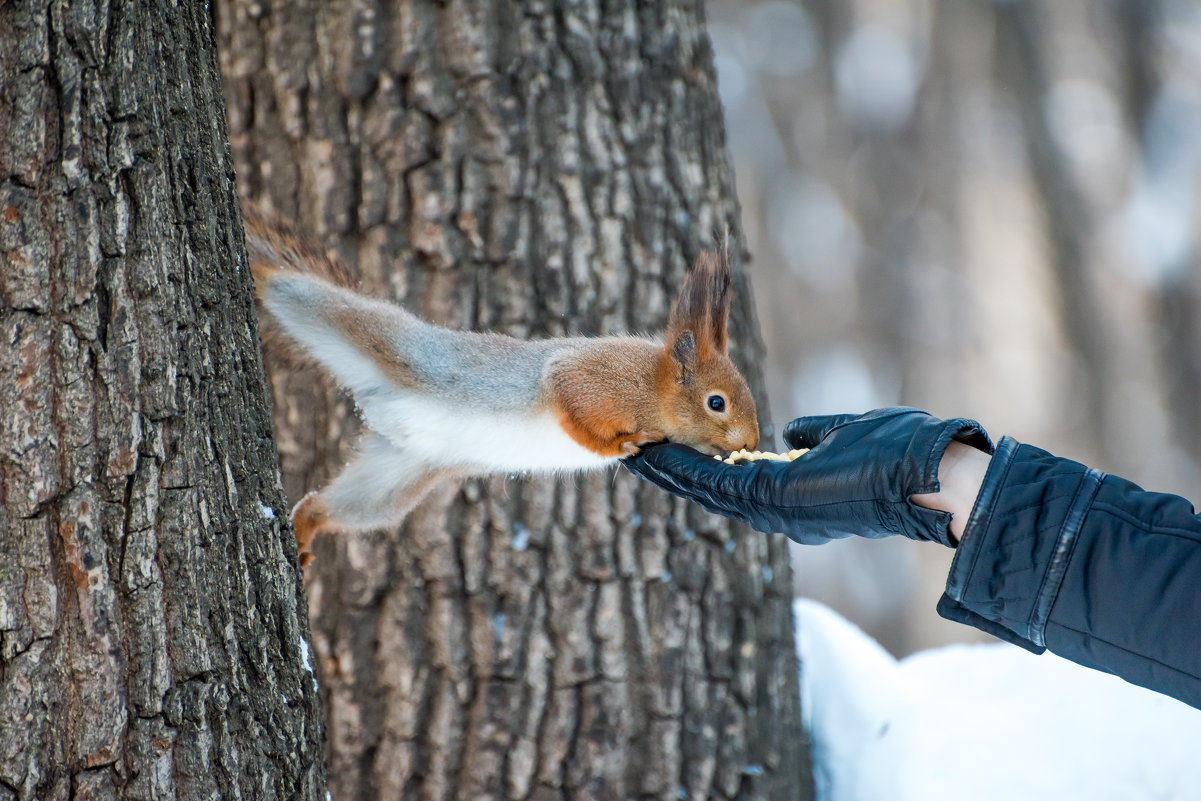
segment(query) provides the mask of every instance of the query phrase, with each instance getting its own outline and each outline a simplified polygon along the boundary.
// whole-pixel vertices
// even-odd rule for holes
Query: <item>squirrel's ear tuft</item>
[[[693,332],[700,359],[706,358],[711,350],[721,354],[728,354],[728,315],[730,307],[730,268],[725,249],[720,253],[702,252],[689,275],[671,312],[667,340],[673,348],[684,332]]]
[[[691,331],[683,331],[676,338],[669,340],[670,354],[676,369],[676,378],[677,382],[687,386],[692,384],[696,371],[698,358],[696,339]]]

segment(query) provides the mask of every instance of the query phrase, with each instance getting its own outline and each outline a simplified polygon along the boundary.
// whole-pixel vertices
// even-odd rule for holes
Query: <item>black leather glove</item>
[[[645,447],[640,453],[622,460],[628,470],[681,497],[698,502],[710,511],[746,522],[761,532],[779,532],[802,544],[815,544],[853,535],[875,538],[898,534],[917,540],[928,540],[950,545],[949,513],[920,507],[909,500],[912,495],[938,491],[938,464],[952,439],[992,452],[992,444],[978,422],[964,419],[943,420],[911,408],[885,408],[865,414],[801,417],[786,425],[783,436],[790,447],[812,449],[791,462],[765,461],[730,465],[685,446],[670,443]]]

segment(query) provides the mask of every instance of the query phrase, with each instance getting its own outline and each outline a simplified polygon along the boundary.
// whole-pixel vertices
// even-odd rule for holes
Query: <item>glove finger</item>
[[[677,494],[692,496],[698,493],[711,494],[720,482],[720,468],[729,466],[713,458],[684,445],[668,443],[644,448],[636,455],[623,459],[622,463],[632,472],[655,483],[661,487]]]
[[[796,418],[786,425],[783,434],[783,439],[792,449],[809,448],[817,447],[830,431],[837,427],[858,418],[862,415],[852,414],[811,416]]]
[[[631,472],[670,492],[700,504],[712,512],[742,520],[747,519],[743,509],[746,490],[740,472],[744,469],[729,465],[686,446],[675,444],[665,444],[644,448],[639,454],[622,459],[622,464]]]

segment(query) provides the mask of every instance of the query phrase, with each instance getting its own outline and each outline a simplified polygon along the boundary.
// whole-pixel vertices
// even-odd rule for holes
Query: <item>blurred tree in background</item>
[[[768,354],[766,372],[777,427],[795,415],[859,410],[899,403],[981,420],[995,437],[1005,433],[1155,488],[1198,498],[1197,444],[1201,443],[1201,276],[1196,266],[1201,153],[1201,3],[1161,0],[1078,0],[991,2],[984,0],[830,0],[759,2],[712,1],[710,24]],[[936,619],[933,610],[952,553],[895,542],[845,542],[794,551],[800,593],[830,600],[897,652],[978,634]]]

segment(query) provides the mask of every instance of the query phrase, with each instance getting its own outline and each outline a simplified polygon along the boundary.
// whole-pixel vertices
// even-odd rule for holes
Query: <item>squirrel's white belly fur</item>
[[[616,457],[604,457],[580,445],[563,430],[550,412],[495,411],[448,404],[427,395],[415,394],[394,395],[385,401],[366,404],[362,412],[368,425],[418,461],[434,466],[465,466],[481,473],[576,471],[601,468],[617,461]]]

